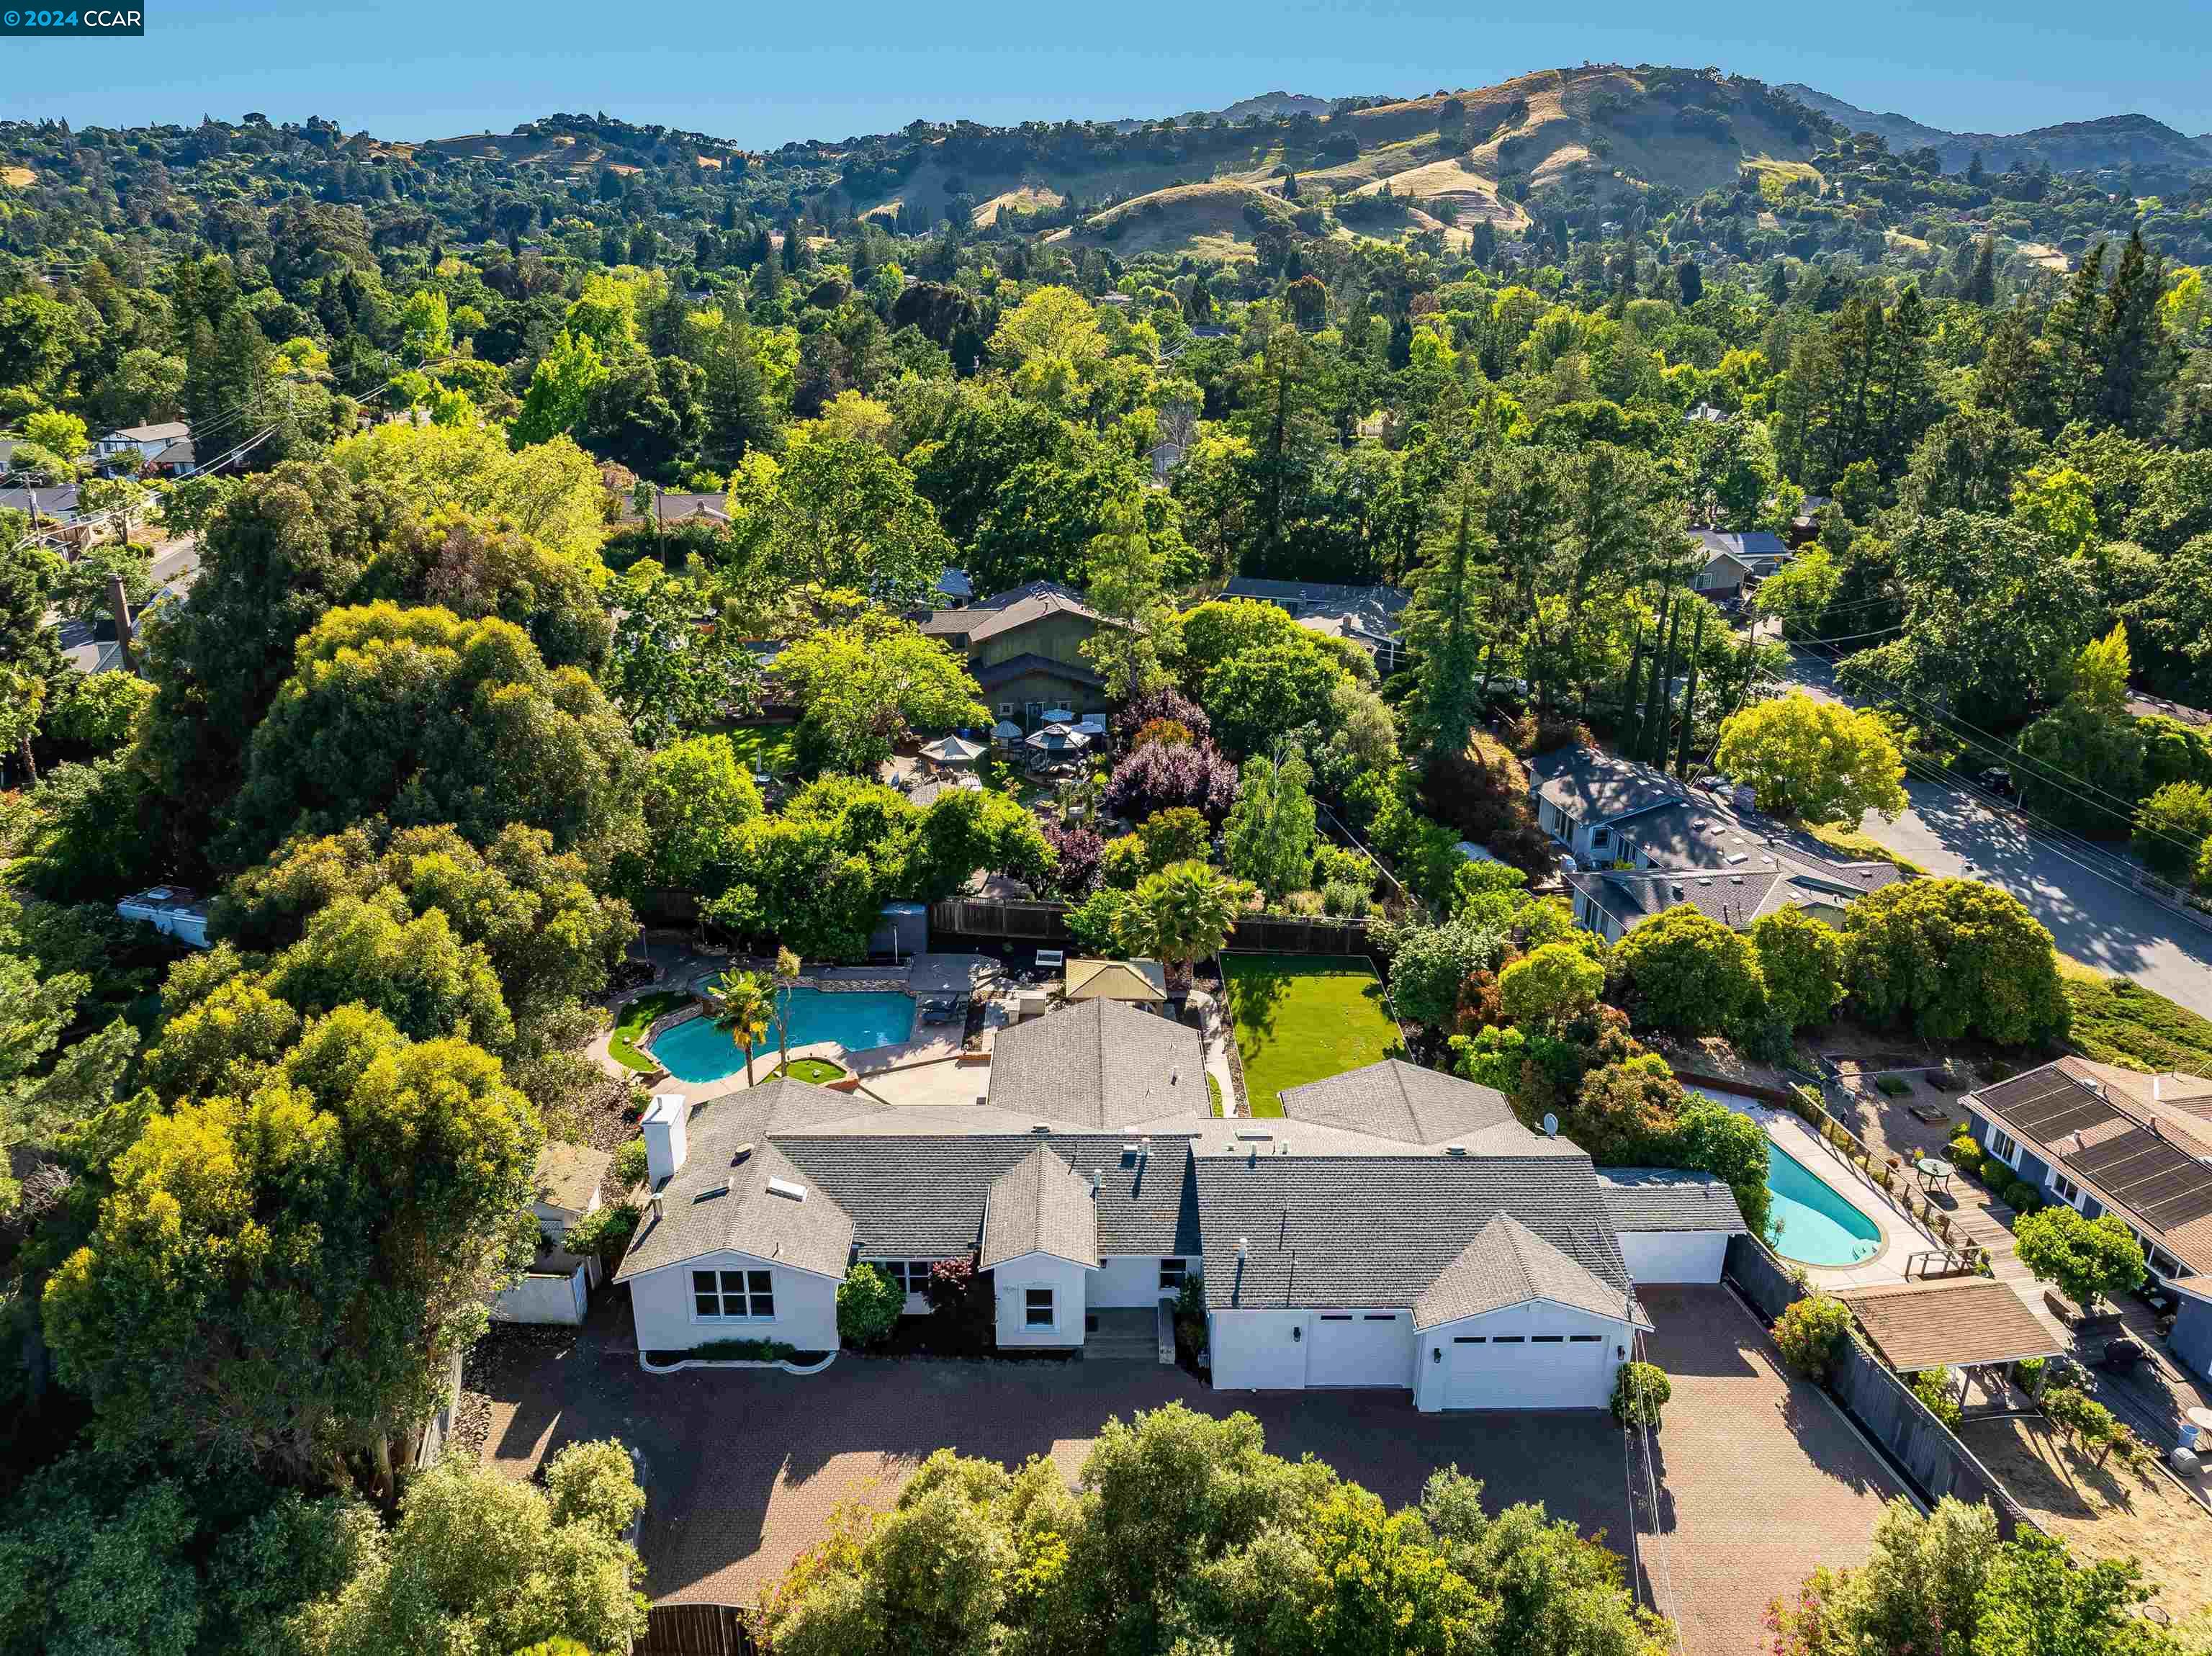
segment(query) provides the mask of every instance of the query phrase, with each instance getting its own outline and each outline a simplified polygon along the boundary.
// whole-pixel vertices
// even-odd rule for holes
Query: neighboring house
[[[191,433],[188,422],[170,421],[113,430],[95,440],[92,452],[103,463],[125,454],[133,455],[139,464],[153,462],[156,456],[178,443],[188,440]]]
[[[1727,1236],[1743,1228],[1734,1204],[1704,1175],[1600,1174],[1573,1143],[1522,1128],[1493,1090],[1394,1060],[1288,1093],[1285,1119],[1261,1123],[1210,1116],[1195,1033],[1118,1002],[1097,999],[1000,1032],[988,1096],[972,1106],[886,1107],[793,1081],[775,1081],[697,1106],[663,1095],[644,1118],[653,1199],[615,1280],[629,1286],[640,1348],[673,1352],[730,1337],[776,1339],[808,1351],[836,1347],[836,1287],[854,1262],[875,1264],[908,1290],[907,1312],[921,1313],[933,1264],[969,1258],[990,1274],[998,1345],[1080,1348],[1099,1313],[1152,1313],[1203,1263],[1214,1384],[1235,1390],[1359,1386],[1411,1391],[1419,1408],[1601,1407],[1645,1318],[1634,1299],[1637,1282],[1715,1281]]]
[[[726,525],[730,522],[726,495],[718,494],[656,492],[652,507],[641,513],[633,497],[626,493],[621,496],[620,521],[625,525],[651,525],[657,521],[662,527],[672,527],[688,521],[702,521],[716,525]]]
[[[1759,816],[1738,802],[1737,792],[1687,787],[1654,767],[1589,749],[1570,749],[1537,758],[1528,767],[1540,823],[1593,871],[1569,878],[1577,923],[1613,942],[1667,909],[1686,903],[1738,930],[1784,907],[1796,907],[1833,925],[1856,898],[1905,877],[1893,864],[1879,861],[1843,862],[1803,831]]]
[[[1701,424],[1729,423],[1734,418],[1733,415],[1714,405],[1701,402],[1685,413],[1683,419],[1686,423]]]
[[[2124,1222],[2142,1246],[2150,1271],[2179,1301],[2168,1349],[2194,1375],[2212,1380],[2212,1081],[2179,1073],[2145,1075],[2071,1056],[1963,1095],[1973,1136],[1991,1162],[2001,1163],[2049,1200],[2067,1204],[2092,1219],[2109,1212]]]
[[[173,479],[186,478],[195,475],[198,466],[196,445],[191,436],[185,436],[167,445],[145,462],[145,471],[151,476]]]
[[[1705,563],[1692,579],[1692,589],[1712,599],[1742,597],[1794,555],[1779,537],[1763,530],[1734,534],[1700,527],[1691,531],[1705,553]]]
[[[206,929],[209,914],[208,905],[188,889],[179,886],[156,886],[118,900],[115,913],[122,919],[149,924],[161,933],[198,949],[210,947]]]
[[[1411,595],[1397,588],[1237,578],[1229,581],[1222,595],[1225,598],[1247,598],[1277,605],[1305,627],[1327,635],[1351,639],[1367,650],[1382,677],[1397,671],[1403,659],[1398,628]]]
[[[948,567],[941,573],[935,585],[935,593],[954,608],[970,601],[974,596],[973,583],[964,571]]]
[[[565,1238],[573,1227],[601,1205],[600,1190],[612,1164],[612,1154],[587,1145],[550,1139],[541,1149],[536,1163],[533,1212],[543,1236],[556,1242]]]
[[[921,630],[965,654],[970,672],[998,719],[1036,727],[1047,711],[1104,713],[1110,706],[1103,679],[1081,653],[1081,646],[1109,622],[1071,588],[1050,581],[1036,581],[952,609],[935,610],[920,622]]]

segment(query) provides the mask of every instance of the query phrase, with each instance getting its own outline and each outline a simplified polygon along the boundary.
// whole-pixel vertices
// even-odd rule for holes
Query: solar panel
[[[2078,1170],[2115,1201],[2129,1206],[2159,1229],[2167,1229],[2212,1212],[2212,1171],[2169,1142],[2139,1128],[2063,1159],[2068,1167]]]
[[[2108,1100],[2061,1073],[2049,1077],[2045,1083],[2014,1100],[1994,1101],[2002,1112],[2033,1136],[2049,1143],[2067,1134],[2103,1122],[2124,1118]]]

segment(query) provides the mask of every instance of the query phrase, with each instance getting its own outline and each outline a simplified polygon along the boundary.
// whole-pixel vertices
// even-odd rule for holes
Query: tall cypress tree
[[[1986,307],[1995,306],[1996,293],[1994,264],[1995,252],[1993,234],[1985,234],[1982,240],[1972,267],[1961,295],[1967,302]]]
[[[1677,776],[1688,780],[1693,738],[1695,698],[1698,691],[1699,663],[1706,628],[1707,610],[1701,604],[1698,611],[1695,637],[1688,663],[1680,742],[1676,757],[1675,768]]]

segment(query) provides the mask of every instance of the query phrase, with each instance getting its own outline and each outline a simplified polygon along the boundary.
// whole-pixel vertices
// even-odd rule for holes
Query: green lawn
[[[2212,1077],[2212,1022],[2124,978],[2110,977],[2062,955],[2062,975],[2072,1010],[2070,1046],[2092,1060],[2154,1072],[2171,1070]]]
[[[644,1074],[659,1069],[659,1064],[637,1044],[653,1020],[689,1003],[693,998],[684,992],[659,992],[639,998],[623,1008],[610,1041],[610,1054],[627,1068]]]
[[[1401,1044],[1400,1032],[1388,1013],[1380,981],[1364,957],[1231,955],[1221,960],[1249,1107],[1255,1116],[1279,1116],[1280,1091],[1380,1061]]]
[[[795,725],[732,729],[727,733],[735,755],[750,771],[780,777],[788,774],[795,766]]]
[[[802,1057],[789,1062],[788,1073],[791,1078],[821,1086],[844,1078],[848,1072],[838,1065],[825,1059]],[[770,1075],[770,1079],[787,1073],[783,1066],[778,1066]]]

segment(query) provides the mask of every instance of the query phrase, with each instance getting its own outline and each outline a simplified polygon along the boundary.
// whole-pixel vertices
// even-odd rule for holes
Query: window
[[[2078,1208],[2081,1202],[2081,1193],[2079,1186],[2064,1176],[2054,1171],[2051,1176],[2051,1188],[2062,1200]]]
[[[926,1295],[933,1262],[926,1260],[871,1260],[865,1261],[882,1272],[909,1295]]]
[[[1577,1344],[1598,1343],[1602,1337],[1594,1334],[1579,1334],[1568,1337],[1569,1342]]]
[[[1187,1273],[1187,1260],[1181,1258],[1163,1258],[1159,1263],[1158,1277],[1158,1289],[1164,1294],[1181,1294]]]
[[[696,1271],[692,1272],[696,1317],[702,1320],[771,1319],[775,1317],[772,1271]]]
[[[1054,1290],[1048,1288],[1034,1288],[1025,1290],[1025,1313],[1024,1327],[1030,1329],[1053,1329],[1056,1324]]]
[[[1989,1147],[1991,1152],[2008,1164],[2016,1168],[2020,1147],[2013,1138],[1992,1123],[1989,1129]]]
[[[1591,834],[1591,844],[1594,849],[1606,846],[1611,840],[1611,830],[1605,827],[1600,826],[1593,828]]]
[[[1500,1344],[1518,1344],[1524,1343],[1524,1337],[1516,1336],[1500,1336],[1494,1338],[1494,1343]]]
[[[1016,704],[1010,702],[999,703],[997,710],[1000,719],[1011,719],[1016,712]]]
[[[1541,1344],[1557,1344],[1564,1342],[1564,1336],[1554,1335],[1539,1335],[1531,1337],[1532,1343]]]

